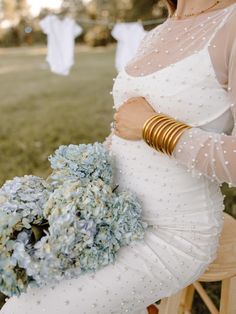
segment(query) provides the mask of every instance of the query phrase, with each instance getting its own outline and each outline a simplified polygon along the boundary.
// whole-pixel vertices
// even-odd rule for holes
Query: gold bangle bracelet
[[[156,127],[152,138],[151,139],[150,143],[152,147],[153,147],[157,150],[159,151],[156,147],[155,145],[157,133],[159,132],[159,126],[163,124],[161,123],[163,123],[169,120],[170,119],[166,117],[162,117],[164,118],[160,119],[156,125]]]
[[[142,136],[148,145],[154,148],[158,151],[166,154],[170,156],[172,155],[178,141],[185,130],[192,127],[180,121],[178,121],[169,116],[165,114],[156,114],[150,118],[144,123],[142,131]]]
[[[180,121],[176,122],[173,126],[171,131],[167,134],[165,139],[164,146],[166,151],[169,156],[171,155],[170,152],[170,145],[169,145],[171,141],[172,138],[177,134],[179,130],[183,125]]]
[[[174,122],[172,126],[168,131],[168,133],[167,131],[164,138],[163,136],[163,146],[165,151],[169,156],[168,146],[169,148],[168,141],[169,143],[169,138],[174,131],[179,128],[181,124],[179,123],[181,122],[175,122],[175,124]]]
[[[172,155],[172,143],[175,138],[182,129],[185,129],[186,126],[184,124],[180,123],[178,127],[174,130],[173,129],[172,135],[171,133],[168,139],[168,141],[166,145],[167,145],[167,150],[170,156]]]
[[[156,118],[156,114],[155,116],[153,116],[146,121],[143,126],[142,133],[143,140],[145,138],[146,134],[148,128],[150,123]]]
[[[158,122],[164,118],[164,116],[156,116],[152,119],[151,119],[149,123],[147,123],[146,128],[144,132],[144,139],[147,143],[151,143],[150,142],[151,137],[150,136],[152,132],[155,128],[155,127],[158,123]]]
[[[161,121],[165,118],[163,117],[164,118],[160,117],[157,117],[156,120],[154,120],[152,125],[149,127],[148,134],[146,137],[147,140],[148,138],[148,141],[152,147],[152,134],[153,132],[156,128],[160,121]]]
[[[166,123],[170,120],[168,119],[170,118],[166,117],[164,118],[157,124],[152,140],[152,147],[159,151],[160,151],[156,144],[157,140],[157,135],[158,137],[160,127],[164,124],[162,123]]]
[[[145,139],[147,138],[147,133],[149,129],[150,126],[155,119],[155,117],[150,118],[152,119],[147,120],[143,128],[143,132],[142,136],[144,140]]]
[[[161,137],[160,138],[160,145],[162,146],[162,150],[166,153],[167,153],[167,145],[166,145],[169,135],[174,131],[172,130],[176,130],[174,129],[179,126],[179,122],[173,121],[172,119],[171,124],[166,130],[165,129]]]
[[[154,115],[150,117],[150,118],[146,120],[143,126],[143,132],[144,134],[144,130],[148,127],[146,126],[155,118],[163,114],[154,114]]]
[[[176,146],[178,141],[182,135],[185,130],[191,128],[187,126],[182,130],[181,131],[175,138],[173,142],[171,147],[172,151],[172,154]]]
[[[156,115],[148,119],[145,123],[143,127],[143,138],[146,142],[148,140],[150,132],[150,128],[153,124],[156,121],[161,118],[159,115]]]
[[[161,149],[162,152],[166,153],[164,145],[164,141],[163,140],[166,133],[169,132],[170,129],[172,129],[173,121],[169,119],[165,124],[164,129],[163,127],[161,134],[160,132],[159,137],[157,137],[156,141],[156,145],[158,145]]]
[[[174,135],[169,143],[169,150],[172,156],[172,154],[174,149],[174,145],[178,136],[186,129],[186,125],[183,125],[183,126],[179,128],[179,130],[175,133],[175,137]]]
[[[181,123],[176,121],[172,123],[171,128],[168,129],[163,136],[162,140],[163,144],[162,143],[163,147],[163,149],[169,156],[169,149],[168,151],[169,143],[168,145],[169,141],[169,138],[173,132],[181,126]]]
[[[155,138],[154,147],[160,151],[163,152],[161,145],[159,145],[159,140],[158,140],[160,135],[161,135],[166,126],[166,124],[169,120],[169,118],[167,118],[167,120],[162,122],[159,126],[157,131],[156,134]]]

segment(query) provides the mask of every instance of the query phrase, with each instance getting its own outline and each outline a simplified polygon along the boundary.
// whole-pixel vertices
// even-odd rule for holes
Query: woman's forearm
[[[204,175],[213,181],[217,181],[219,183],[227,182],[231,186],[236,186],[236,135],[230,135],[220,134],[212,132],[208,132],[199,128],[192,128],[184,132],[177,144],[173,152],[173,156],[182,164],[186,166],[189,172],[198,177]]]

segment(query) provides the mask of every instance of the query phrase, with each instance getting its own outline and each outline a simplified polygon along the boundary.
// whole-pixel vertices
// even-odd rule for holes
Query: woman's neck
[[[222,0],[216,1],[218,0],[197,0],[199,1],[193,0],[178,0],[178,3],[176,11],[176,15],[180,17],[184,17],[185,15],[194,14],[198,14],[203,11],[213,10],[223,6],[228,6],[226,5],[235,2],[235,1]]]

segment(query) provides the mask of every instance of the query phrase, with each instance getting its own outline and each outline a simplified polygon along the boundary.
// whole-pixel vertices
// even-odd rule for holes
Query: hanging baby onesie
[[[57,74],[62,75],[68,75],[70,70],[74,63],[74,54],[75,38],[82,33],[82,28],[74,22],[75,21],[68,17],[66,17],[62,20],[54,15],[49,15],[40,21],[40,25],[43,31],[48,37],[48,47],[47,60],[50,66],[51,71]]]
[[[115,65],[118,72],[122,70],[127,63],[129,61],[132,59],[136,52],[140,43],[147,31],[145,31],[141,23],[137,22],[134,22],[130,23],[117,23],[112,30],[111,35],[116,39],[118,43],[117,44],[116,56]]]

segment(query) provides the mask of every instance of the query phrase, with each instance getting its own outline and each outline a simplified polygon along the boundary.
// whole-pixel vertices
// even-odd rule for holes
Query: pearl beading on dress
[[[214,69],[214,74],[210,70],[207,74],[208,78],[212,76],[221,83],[225,78],[221,76],[227,76],[226,69],[221,69],[222,65],[217,65],[226,55],[221,55],[222,49],[218,49],[218,54],[215,52],[217,47],[221,45],[225,33],[232,33],[236,26],[235,21],[236,17],[234,5],[228,8],[211,13],[205,20],[203,15],[193,19],[189,26],[183,26],[189,24],[189,20],[174,21],[168,20],[162,25],[157,27],[148,34],[146,36],[140,46],[135,58],[128,63],[125,70],[129,77],[147,77],[158,81],[157,77],[159,73],[163,75],[163,70],[176,66],[175,63],[180,63],[189,57],[189,53],[196,54],[201,54],[205,44],[209,51]],[[186,130],[175,149],[174,156],[179,162],[187,167],[187,171],[192,173],[193,176],[200,177],[203,175],[207,176],[213,183],[215,181],[221,184],[226,181],[230,186],[236,186],[236,164],[235,155],[236,145],[235,141],[236,127],[236,106],[233,102],[230,106],[234,122],[231,132],[227,137],[224,132],[217,134],[198,129],[198,124],[191,124],[197,129],[191,130]],[[229,85],[236,81],[236,65],[228,72],[228,84],[227,89],[231,101],[236,102],[236,88],[233,88]],[[232,59],[236,59],[236,49],[230,38],[227,46],[235,48],[231,53]],[[201,101],[194,105],[199,108],[199,118],[202,110],[207,104]],[[209,92],[208,99],[222,100],[222,94],[217,97]],[[188,85],[188,79],[183,79],[175,83],[183,86]],[[183,104],[184,100],[180,97],[176,99],[179,105]],[[169,76],[165,78],[166,84],[172,80]],[[192,101],[188,101],[188,107],[194,106]],[[181,116],[173,115],[176,120],[181,119]],[[201,90],[207,90],[207,86],[201,86]],[[189,67],[188,71],[192,73],[194,68]],[[217,32],[215,30],[219,25],[221,26]],[[136,92],[143,89],[135,88]],[[148,93],[147,98],[153,96]],[[186,110],[191,113],[191,108]],[[227,17],[227,23],[223,22]],[[159,95],[163,99],[165,95]],[[200,22],[202,18],[205,22]],[[157,112],[162,113],[161,109]]]
[[[4,314],[39,314],[43,313],[58,314],[102,314],[106,313],[117,314],[125,313],[138,314],[145,311],[146,306],[162,298],[175,293],[180,289],[195,281],[207,268],[216,255],[223,223],[224,198],[221,194],[218,183],[225,179],[232,183],[236,151],[235,143],[236,131],[235,121],[236,85],[236,29],[235,24],[236,10],[232,10],[232,19],[229,15],[224,28],[222,41],[222,33],[217,33],[213,41],[207,44],[210,34],[218,24],[220,17],[224,18],[226,13],[230,12],[232,7],[226,11],[222,10],[206,18],[195,19],[195,27],[190,19],[171,26],[167,23],[162,25],[158,31],[167,29],[160,37],[148,34],[142,45],[142,54],[132,61],[128,68],[132,73],[121,72],[115,79],[112,93],[115,108],[119,108],[129,97],[140,96],[146,97],[157,112],[163,112],[192,124],[195,128],[185,133],[176,152],[176,156],[171,159],[153,150],[141,141],[131,142],[112,135],[111,150],[116,160],[116,181],[122,189],[130,189],[136,192],[143,205],[143,214],[150,227],[143,243],[123,248],[115,265],[110,265],[93,275],[87,275],[72,281],[66,281],[54,287],[46,287],[43,291],[34,287],[19,298],[11,298],[0,312]],[[215,49],[223,43],[231,58],[230,71],[224,68],[226,55],[217,55],[221,49]],[[205,51],[201,52],[200,48],[203,42],[208,46],[211,59]],[[170,44],[172,37],[174,46],[178,43],[175,50]],[[225,35],[229,29],[231,35],[227,39]],[[153,59],[149,54],[153,45]],[[235,120],[231,119],[231,111]],[[150,44],[145,47],[148,39]]]
[[[224,16],[228,13],[229,9],[225,9],[212,13],[212,15],[208,16],[206,21],[206,16],[200,16],[194,19],[192,17],[189,24],[189,19],[183,20],[178,20],[178,21],[169,19],[163,24],[158,26],[152,30],[146,35],[139,48],[135,57],[127,64],[126,69],[127,72],[134,76],[141,76],[148,75],[154,72],[153,69],[158,70],[178,61],[193,53],[198,53],[202,48],[206,41],[210,38],[212,33],[216,27],[221,21]],[[163,64],[157,62],[157,53],[160,60],[163,60]],[[213,42],[212,47],[216,49],[216,45]],[[205,22],[201,24],[201,18]],[[185,21],[187,26],[183,27]],[[167,59],[166,55],[171,56]],[[211,43],[208,43],[210,48]],[[172,60],[174,56],[176,58]],[[193,49],[189,48],[193,47]]]

